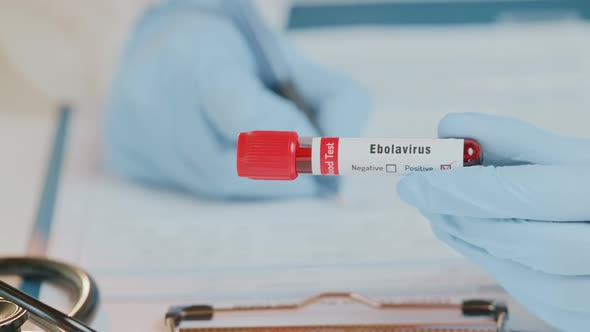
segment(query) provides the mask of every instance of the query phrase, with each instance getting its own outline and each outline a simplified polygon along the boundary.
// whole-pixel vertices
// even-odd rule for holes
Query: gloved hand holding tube
[[[439,123],[439,137],[472,137],[480,143],[485,154],[484,166],[458,169],[447,172],[432,172],[409,175],[399,182],[398,191],[402,199],[418,208],[431,223],[434,233],[442,240],[480,265],[495,277],[513,297],[542,319],[564,331],[585,331],[590,325],[590,250],[590,206],[588,202],[588,189],[590,185],[590,140],[559,136],[510,118],[477,114],[450,114]]]
[[[384,159],[409,161],[422,157],[408,152],[416,150],[416,142],[428,142],[431,151],[438,150],[447,144],[456,145],[457,137],[470,137],[462,141],[463,149],[445,149],[437,158],[444,158],[449,152],[459,158],[458,152],[463,152],[463,167],[452,167],[443,171],[438,170],[411,172],[398,183],[398,192],[403,200],[417,207],[431,222],[433,231],[439,238],[483,267],[518,301],[547,322],[564,331],[584,331],[590,324],[590,306],[587,300],[590,294],[590,207],[587,203],[587,189],[590,184],[590,140],[558,136],[518,120],[505,117],[469,113],[447,115],[439,124],[439,140],[409,140],[412,145],[406,140],[393,139],[390,151],[399,148],[405,155],[389,156]],[[295,133],[256,132],[240,134],[238,149],[238,174],[257,180],[294,180],[299,173],[315,173],[312,168],[320,169],[316,174],[337,175],[333,172],[322,173],[321,166],[323,153],[317,153],[317,147],[321,150],[323,137],[315,139],[299,138]],[[345,151],[358,152],[358,160],[372,158],[378,163],[384,158],[371,156],[374,139],[349,139]],[[350,167],[350,156],[340,153],[339,163]],[[310,169],[296,163],[312,159]],[[272,136],[272,146],[264,143],[268,135]],[[373,174],[384,174],[382,169]],[[328,147],[324,152],[330,154]]]

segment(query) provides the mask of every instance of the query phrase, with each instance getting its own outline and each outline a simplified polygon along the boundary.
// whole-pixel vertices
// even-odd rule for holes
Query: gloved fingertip
[[[451,113],[447,114],[439,121],[438,130],[438,134],[440,138],[458,137],[463,136],[466,132],[470,132],[474,125],[476,125],[479,123],[484,123],[490,120],[490,116],[489,115],[471,112],[465,112],[463,113]]]

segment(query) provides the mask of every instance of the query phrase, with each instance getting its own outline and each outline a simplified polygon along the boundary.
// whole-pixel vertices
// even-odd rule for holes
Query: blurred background
[[[0,252],[4,255],[48,255],[82,265],[95,275],[103,291],[103,308],[96,323],[100,330],[121,330],[150,315],[142,330],[159,330],[159,321],[168,305],[206,300],[217,301],[296,297],[328,289],[354,290],[380,296],[424,296],[433,294],[445,298],[479,293],[507,297],[489,276],[437,241],[417,212],[401,203],[395,193],[395,180],[352,178],[343,180],[339,196],[326,202],[312,198],[275,202],[227,202],[140,185],[105,170],[103,159],[103,121],[107,95],[125,45],[139,18],[153,1],[100,1],[56,0],[49,2],[11,0],[0,3],[0,181]],[[470,111],[515,116],[560,133],[586,137],[590,103],[590,4],[586,1],[519,0],[410,1],[258,0],[255,4],[270,27],[284,35],[309,58],[329,68],[344,73],[369,91],[372,106],[364,136],[435,137],[438,120],[446,113]],[[44,289],[43,298],[56,303],[64,300],[53,289]],[[543,326],[523,312],[525,326]]]

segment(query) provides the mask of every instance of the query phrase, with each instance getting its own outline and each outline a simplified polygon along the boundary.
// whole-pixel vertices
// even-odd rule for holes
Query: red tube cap
[[[240,133],[237,144],[237,170],[238,176],[258,180],[293,180],[297,178],[296,161],[296,152],[299,145],[299,138],[296,132],[280,131],[252,131],[254,132]]]

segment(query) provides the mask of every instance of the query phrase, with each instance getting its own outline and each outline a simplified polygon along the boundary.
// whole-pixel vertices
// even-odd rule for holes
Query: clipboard
[[[175,332],[284,332],[288,331],[305,332],[468,332],[505,332],[508,318],[508,308],[504,303],[481,299],[465,300],[461,302],[385,302],[353,293],[322,293],[303,300],[290,303],[259,305],[215,307],[210,305],[196,305],[171,307],[165,317],[166,331]]]

